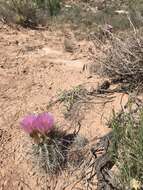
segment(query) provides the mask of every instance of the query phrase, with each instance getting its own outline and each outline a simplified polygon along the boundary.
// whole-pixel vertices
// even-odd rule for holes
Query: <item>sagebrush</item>
[[[115,81],[119,81],[123,83],[128,85],[127,87],[127,91],[131,91],[136,90],[136,92],[142,90],[143,78],[143,40],[142,36],[143,32],[142,30],[136,30],[134,31],[130,31],[127,33],[123,33],[119,35],[111,34],[111,39],[108,44],[108,48],[106,48],[102,55],[101,59],[99,59],[100,65],[100,70],[103,76],[109,77],[110,78]]]

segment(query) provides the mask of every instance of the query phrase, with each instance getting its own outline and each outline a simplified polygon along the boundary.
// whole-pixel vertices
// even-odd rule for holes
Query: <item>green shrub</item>
[[[123,113],[119,115],[121,116],[115,117],[114,113],[114,118],[111,123],[111,126],[113,130],[113,136],[111,146],[109,152],[113,160],[116,161],[116,164],[119,170],[119,175],[118,177],[120,181],[123,190],[124,189],[132,189],[132,181],[137,181],[139,185],[143,184],[143,109],[138,110],[138,113],[132,110],[132,102],[130,105],[130,111],[127,113]]]
[[[60,9],[60,0],[22,0],[24,1],[18,0],[1,0],[0,3],[0,17],[7,22],[14,22],[20,24],[24,26],[36,26],[39,24],[43,23],[44,19],[47,20],[48,16],[52,16],[57,15]]]

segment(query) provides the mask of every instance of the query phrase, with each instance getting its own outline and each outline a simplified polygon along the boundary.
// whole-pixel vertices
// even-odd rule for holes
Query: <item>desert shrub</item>
[[[100,8],[101,6],[101,2],[99,7],[98,3],[99,4],[97,0],[97,4],[96,2],[94,6],[97,6],[98,10],[96,14],[96,22],[99,24],[109,23],[110,24],[116,29],[114,30],[124,30],[130,28],[130,24],[128,19],[127,14],[129,15],[133,23],[136,27],[138,27],[142,26],[143,22],[142,21],[143,5],[143,1],[141,0],[127,0],[123,1],[119,0],[114,1],[108,0],[107,1],[103,1],[102,6],[102,8]],[[124,11],[121,13],[123,14],[119,14],[115,11],[120,10]]]
[[[39,24],[46,22],[48,16],[53,16],[57,14],[59,12],[60,8],[60,0],[29,0],[31,1],[26,0],[22,1],[18,0],[10,0],[12,1],[6,0],[7,1],[1,0],[0,3],[0,17],[6,22],[12,22],[20,24],[24,26],[36,26]]]
[[[118,36],[112,35],[112,38],[109,43],[108,46],[104,52],[104,57],[103,54],[100,60],[101,64],[102,74],[109,77],[114,80],[122,81],[123,83],[128,84],[128,90],[142,90],[143,78],[143,44],[142,31],[137,31],[134,27],[134,32],[123,33],[117,37]]]
[[[143,184],[143,109],[141,108],[137,108],[135,109],[133,101],[129,103],[128,111],[124,112],[124,111],[119,114],[118,116],[114,114],[114,117],[110,125],[112,129],[112,133],[113,135],[110,149],[109,150],[111,157],[114,160],[119,171],[117,176],[119,181],[121,185],[121,189],[140,189]]]
[[[68,23],[73,30],[76,30],[75,34],[76,34],[77,39],[87,38],[91,34],[95,33],[95,35],[99,33],[98,30],[98,25],[100,25],[104,27],[104,25],[108,24],[113,26],[113,31],[117,32],[121,30],[126,30],[131,28],[131,25],[129,20],[128,17],[130,17],[134,25],[138,28],[142,26],[142,0],[137,1],[127,0],[123,1],[117,0],[111,0],[101,1],[97,0],[93,1],[84,1],[78,0],[80,1],[63,1],[62,8],[60,14],[56,19],[58,26],[63,27],[63,23]],[[118,10],[122,10],[123,12],[124,13],[120,14],[116,12]],[[80,36],[81,38],[78,37]]]

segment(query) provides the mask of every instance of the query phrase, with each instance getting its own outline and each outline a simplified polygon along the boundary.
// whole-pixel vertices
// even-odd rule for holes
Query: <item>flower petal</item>
[[[48,132],[53,128],[54,124],[54,120],[53,116],[49,113],[42,113],[38,115],[37,118],[34,122],[35,127],[38,131],[42,133],[46,133]]]
[[[34,127],[34,123],[37,118],[37,115],[36,117],[33,113],[33,115],[29,115],[25,117],[24,118],[21,122],[20,125],[21,123],[21,127],[26,133],[30,134],[35,130]]]

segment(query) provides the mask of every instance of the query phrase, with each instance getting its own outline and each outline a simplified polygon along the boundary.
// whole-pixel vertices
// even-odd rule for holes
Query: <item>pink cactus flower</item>
[[[43,134],[46,134],[52,130],[54,126],[54,120],[53,116],[49,113],[43,113],[39,114],[34,122],[34,126],[37,131]]]
[[[21,128],[27,133],[31,135],[35,133],[35,134],[37,133],[46,134],[52,130],[54,126],[54,120],[53,116],[49,113],[42,113],[38,115],[37,116],[33,114],[34,115],[29,115],[24,118],[20,124],[21,124]]]
[[[36,118],[37,120],[37,115],[36,117],[33,113],[33,115],[29,115],[24,118],[21,122],[20,125],[21,123],[21,127],[26,133],[31,134],[35,131],[34,125]]]

